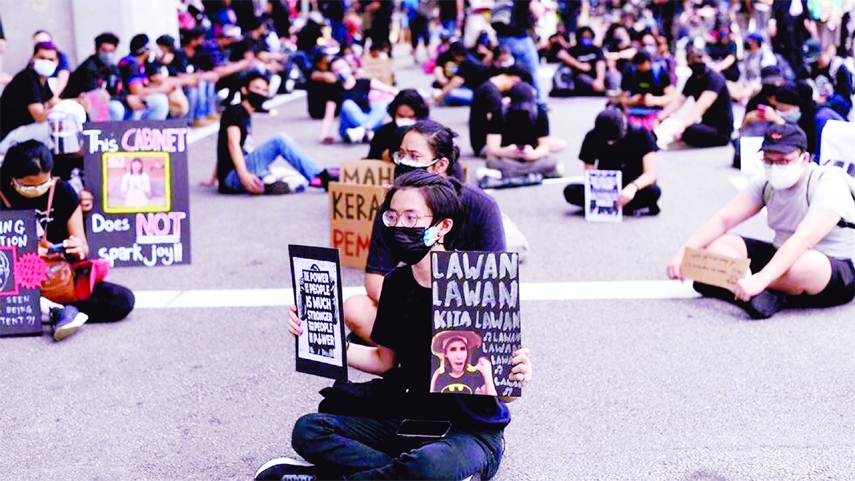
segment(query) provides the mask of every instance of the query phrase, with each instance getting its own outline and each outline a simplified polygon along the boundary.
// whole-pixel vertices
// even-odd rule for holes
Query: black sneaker
[[[648,216],[654,216],[658,215],[661,211],[658,205],[656,205],[649,207],[642,207],[626,213],[627,216],[639,217]]]
[[[697,282],[693,282],[692,286],[694,290],[703,296],[723,300],[729,302],[734,302],[735,298],[734,293],[724,288],[703,283]]]
[[[291,458],[276,458],[269,461],[259,468],[255,475],[254,480],[313,481],[317,480],[317,471],[314,465],[298,460]]]
[[[287,182],[280,179],[278,179],[272,182],[264,184],[264,195],[283,195],[291,193],[291,189]]]
[[[63,308],[52,308],[50,311],[50,318],[53,325],[53,336],[56,341],[60,341],[74,334],[79,327],[88,321],[88,315],[80,312],[76,307],[70,305]]]
[[[780,311],[784,308],[784,295],[780,292],[765,290],[747,302],[742,304],[743,309],[745,309],[753,319],[761,320],[770,318],[776,313]]]
[[[479,182],[479,187],[482,189],[496,189],[520,187],[535,185],[539,185],[543,183],[544,176],[539,173],[530,173],[525,175],[509,177],[504,177],[497,179],[489,176],[482,178]]]

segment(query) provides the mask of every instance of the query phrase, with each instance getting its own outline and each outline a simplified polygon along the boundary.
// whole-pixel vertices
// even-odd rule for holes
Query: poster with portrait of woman
[[[432,322],[433,334],[430,348],[433,360],[430,377],[430,392],[500,396],[521,396],[521,383],[510,379],[513,352],[521,347],[518,269],[518,254],[513,252],[489,252],[460,251],[456,252],[432,252]]]
[[[162,152],[129,153],[124,152],[104,153],[102,159],[104,184],[103,185],[104,212],[110,214],[160,212],[167,212],[171,210],[170,159],[168,153]]]

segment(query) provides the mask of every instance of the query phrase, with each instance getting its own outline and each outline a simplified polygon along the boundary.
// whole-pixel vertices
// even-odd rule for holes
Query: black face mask
[[[426,168],[418,167],[414,167],[406,165],[400,164],[396,164],[394,171],[395,179],[407,173],[420,170],[426,170]]]
[[[260,110],[262,107],[264,102],[268,100],[267,96],[259,94],[251,91],[247,94],[246,98],[250,105],[256,110]]]
[[[694,63],[689,66],[692,72],[693,77],[694,76],[701,76],[705,71],[705,64],[703,63]]]
[[[428,228],[420,227],[385,227],[383,232],[384,236],[393,258],[397,261],[410,265],[416,264],[424,258],[428,253],[433,245],[437,244],[437,227],[433,226]]]

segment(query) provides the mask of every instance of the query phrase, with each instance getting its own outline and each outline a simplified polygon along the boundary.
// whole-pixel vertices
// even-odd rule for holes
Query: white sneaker
[[[475,174],[476,176],[476,180],[480,182],[483,178],[488,177],[496,179],[502,179],[502,173],[500,170],[483,167],[477,168]]]
[[[364,127],[356,127],[352,128],[346,129],[346,136],[348,141],[352,143],[356,143],[361,142],[365,136],[366,130]]]

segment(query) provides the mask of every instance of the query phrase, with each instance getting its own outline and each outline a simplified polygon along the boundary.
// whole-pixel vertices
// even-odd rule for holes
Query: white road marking
[[[520,301],[555,301],[578,300],[631,299],[677,299],[697,297],[689,282],[669,281],[604,281],[602,282],[563,282],[529,283],[522,284],[520,288]],[[277,289],[233,289],[187,290],[139,291],[135,292],[137,309],[259,307],[275,307],[290,306],[293,302],[293,290],[289,288]],[[343,293],[345,298],[365,293],[364,287],[345,287]]]

